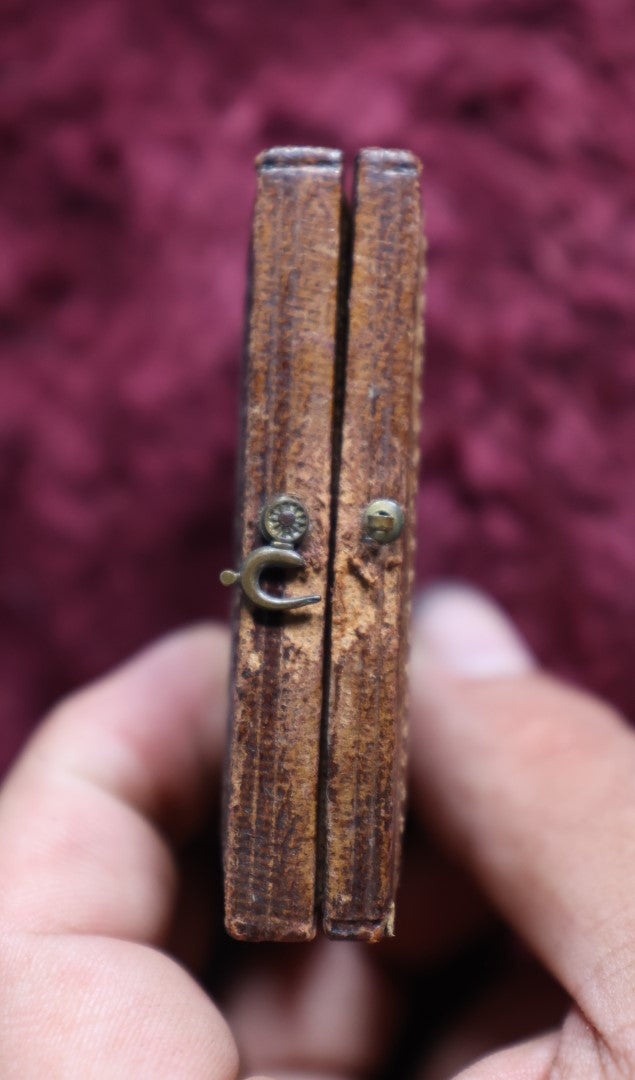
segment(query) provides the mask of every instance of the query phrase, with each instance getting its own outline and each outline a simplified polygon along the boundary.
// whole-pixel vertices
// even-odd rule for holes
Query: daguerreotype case
[[[341,152],[327,149],[286,147],[269,150],[257,158],[257,192],[253,222],[242,411],[237,569],[222,571],[223,583],[235,586],[230,732],[225,784],[224,837],[225,920],[228,932],[239,939],[293,941],[311,939],[320,925],[330,937],[375,941],[393,933],[404,802],[407,697],[405,670],[413,564],[422,345],[422,293],[423,257],[418,160],[407,151],[366,149],[357,156],[352,210],[343,196]]]

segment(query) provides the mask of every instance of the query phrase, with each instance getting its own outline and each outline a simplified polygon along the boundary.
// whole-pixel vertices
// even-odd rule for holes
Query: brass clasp
[[[228,586],[239,582],[245,594],[256,606],[269,610],[287,610],[319,602],[322,598],[316,594],[297,597],[276,597],[263,590],[259,578],[265,569],[272,567],[299,569],[306,565],[303,557],[293,547],[305,536],[309,526],[309,518],[305,506],[294,496],[282,494],[269,501],[263,508],[260,519],[260,530],[270,543],[257,548],[246,557],[239,571],[223,570],[220,576],[221,583]]]

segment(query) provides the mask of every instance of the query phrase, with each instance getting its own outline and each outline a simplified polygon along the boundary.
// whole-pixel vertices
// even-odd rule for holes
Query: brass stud
[[[381,544],[389,543],[397,539],[402,531],[404,523],[404,513],[402,508],[394,499],[381,498],[371,501],[366,507],[363,514],[363,539],[372,540]]]

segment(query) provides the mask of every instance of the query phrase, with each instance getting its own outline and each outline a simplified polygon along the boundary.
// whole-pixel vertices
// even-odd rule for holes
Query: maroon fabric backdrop
[[[635,341],[635,64],[635,10],[629,0],[462,0],[299,3],[295,0],[58,0],[54,3],[4,0],[0,38],[0,140],[2,159],[0,226],[0,654],[1,758],[6,762],[43,709],[58,696],[172,626],[227,610],[217,572],[229,559],[246,242],[254,187],[252,156],[270,143],[299,142],[342,146],[350,155],[361,145],[409,146],[424,158],[429,258],[426,402],[420,504],[419,581],[460,576],[486,586],[508,606],[543,660],[627,708],[633,699],[634,530],[633,505],[633,384]]]

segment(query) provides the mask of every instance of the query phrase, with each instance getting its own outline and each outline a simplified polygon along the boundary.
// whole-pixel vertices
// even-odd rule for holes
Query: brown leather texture
[[[229,934],[240,939],[294,941],[313,938],[319,920],[330,937],[375,940],[392,933],[404,806],[407,645],[413,566],[422,333],[422,244],[418,160],[407,151],[362,150],[356,165],[352,245],[348,239],[348,216],[342,196],[342,157],[338,151],[315,148],[277,148],[257,158],[258,184],[254,214],[242,415],[242,455],[239,478],[239,567],[264,542],[258,525],[262,506],[273,496],[286,492],[303,500],[311,520],[310,530],[297,549],[307,562],[304,571],[262,577],[264,588],[274,595],[320,594],[321,603],[285,612],[262,611],[236,587],[230,729],[224,804],[225,921]],[[369,539],[363,528],[364,507],[381,496],[398,501],[406,516],[402,535],[387,545]]]
[[[329,936],[376,940],[392,932],[404,804],[406,697],[406,666],[414,549],[414,529],[419,423],[419,392],[422,351],[422,241],[418,160],[408,152],[370,149],[360,153],[356,171],[351,284],[349,298],[343,423],[335,534],[325,785],[323,921]],[[362,524],[364,507],[379,497],[395,500],[405,512],[405,525],[399,538],[384,544],[368,539]]]
[[[225,917],[227,930],[235,937],[252,940],[304,940],[314,936],[319,751],[323,686],[323,655],[329,550],[333,401],[340,238],[342,160],[339,151],[285,147],[264,153],[257,161],[258,184],[252,231],[251,281],[243,397],[243,431],[239,489],[240,561],[264,542],[258,526],[261,507],[271,497],[285,492],[299,497],[309,512],[310,530],[298,549],[306,561],[306,570],[266,583],[272,594],[284,583],[285,593],[320,594],[322,603],[282,613],[255,609],[237,590],[234,644],[229,757],[227,769],[224,838]]]

